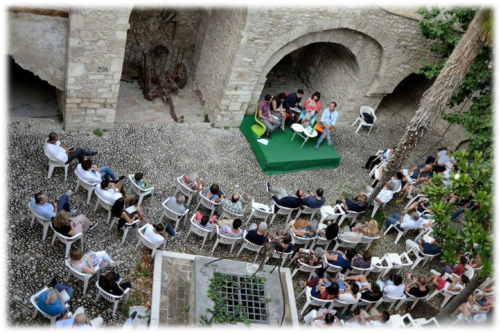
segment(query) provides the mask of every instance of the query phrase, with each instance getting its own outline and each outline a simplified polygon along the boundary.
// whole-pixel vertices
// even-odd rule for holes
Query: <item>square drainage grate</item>
[[[247,318],[250,322],[267,323],[268,321],[268,310],[265,284],[265,280],[261,278],[254,278],[251,282],[248,276],[231,275],[227,275],[232,282],[228,282],[226,286],[219,287],[218,292],[223,299],[229,299],[226,304],[226,311],[237,316],[240,315]],[[247,281],[246,285],[244,286],[230,299],[229,298],[238,287],[245,282]]]

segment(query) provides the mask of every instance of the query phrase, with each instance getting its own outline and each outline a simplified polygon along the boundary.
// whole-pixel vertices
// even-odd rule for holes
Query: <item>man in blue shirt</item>
[[[319,208],[323,206],[325,202],[324,191],[322,188],[320,188],[316,190],[316,195],[311,194],[307,196],[307,197],[303,199],[303,205],[307,206],[309,208]]]
[[[318,149],[320,145],[326,136],[328,143],[328,145],[332,145],[330,134],[336,126],[336,122],[338,117],[338,112],[335,107],[337,106],[336,102],[331,102],[328,108],[324,110],[319,124],[323,131],[322,135],[319,138],[315,147],[315,149]]]
[[[59,211],[64,210],[74,215],[76,212],[76,210],[70,210],[69,197],[72,193],[72,191],[68,190],[65,195],[62,195],[57,202],[54,200],[49,200],[45,194],[41,192],[35,194],[35,197],[30,199],[30,207],[36,214],[45,219],[50,219],[56,216]]]

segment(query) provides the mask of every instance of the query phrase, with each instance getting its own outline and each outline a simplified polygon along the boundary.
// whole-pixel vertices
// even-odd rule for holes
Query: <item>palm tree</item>
[[[465,33],[446,62],[444,67],[432,86],[424,93],[419,108],[407,127],[404,135],[398,145],[393,158],[387,165],[388,172],[384,172],[381,180],[369,198],[371,203],[383,186],[402,165],[416,145],[418,141],[443,113],[454,92],[458,88],[473,62],[478,52],[484,44],[492,42],[492,9],[482,8],[476,14]],[[446,305],[435,318],[442,321],[449,320],[451,314],[460,304],[465,303],[474,290],[484,282],[485,278],[476,275],[465,289]]]

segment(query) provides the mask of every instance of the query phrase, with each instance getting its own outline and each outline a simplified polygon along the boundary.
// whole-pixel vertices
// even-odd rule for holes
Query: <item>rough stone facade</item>
[[[68,46],[68,54],[66,84],[66,96],[64,117],[66,130],[92,130],[97,128],[106,129],[113,128],[120,83],[129,18],[131,8],[71,8],[69,18],[69,26],[70,36]]]

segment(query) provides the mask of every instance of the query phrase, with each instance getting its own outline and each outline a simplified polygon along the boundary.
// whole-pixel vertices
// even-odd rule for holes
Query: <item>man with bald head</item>
[[[227,198],[222,201],[222,208],[232,214],[237,215],[243,215],[246,211],[248,208],[248,206],[246,202],[247,198],[246,193],[242,196],[236,193],[234,193],[229,201]]]
[[[298,189],[292,196],[289,196],[287,192],[284,188],[273,186],[267,181],[266,184],[266,188],[267,192],[273,193],[272,199],[274,200],[276,204],[282,207],[297,209],[303,204],[304,191],[302,189]],[[275,206],[275,213],[280,209]]]
[[[83,307],[79,307],[74,314],[67,312],[60,320],[56,322],[55,326],[56,328],[90,329],[100,328],[103,324],[103,318],[100,316],[91,320],[88,317],[85,313],[85,309]]]

